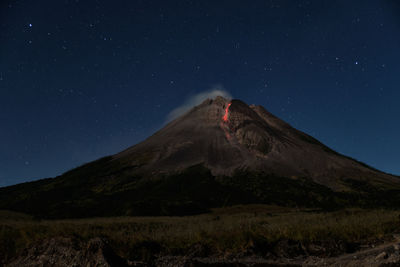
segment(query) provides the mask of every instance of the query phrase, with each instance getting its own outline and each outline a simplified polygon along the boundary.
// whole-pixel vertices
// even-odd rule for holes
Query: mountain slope
[[[53,218],[70,217],[131,215],[181,215],[205,212],[210,208],[236,204],[261,203],[310,207],[336,208],[344,206],[398,206],[399,201],[400,178],[380,172],[361,163],[337,153],[303,132],[297,130],[273,115],[260,106],[248,105],[239,100],[228,101],[220,96],[213,100],[209,99],[167,125],[146,140],[115,155],[92,162],[72,170],[58,177],[4,188],[0,188],[0,208],[31,213],[36,216]]]
[[[261,106],[249,106],[239,100],[229,101],[218,96],[215,100],[207,100],[141,143],[115,155],[116,159],[128,160],[127,165],[144,165],[139,167],[145,173],[149,171],[156,172],[171,172],[197,164],[202,164],[211,171],[213,175],[231,175],[235,170],[260,171],[287,177],[310,177],[316,182],[336,190],[345,190],[338,178],[362,180],[379,184],[399,184],[398,178],[382,173],[356,161],[338,154],[315,139],[293,128],[267,111]]]

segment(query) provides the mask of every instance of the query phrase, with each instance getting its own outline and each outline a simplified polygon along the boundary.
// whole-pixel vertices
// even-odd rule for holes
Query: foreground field
[[[80,219],[76,220],[37,221],[26,215],[4,211],[0,212],[0,265],[11,261],[20,255],[25,249],[42,243],[53,238],[69,238],[77,242],[86,242],[94,238],[104,239],[116,255],[131,262],[154,262],[157,258],[165,256],[183,256],[224,258],[256,256],[267,259],[291,259],[301,257],[314,256],[322,258],[332,257],[354,252],[364,247],[369,247],[392,241],[395,236],[400,233],[400,211],[386,210],[365,210],[359,209],[343,210],[326,213],[308,210],[299,210],[263,205],[252,205],[248,206],[238,206],[222,209],[215,209],[212,213],[194,216],[180,217],[123,217]]]

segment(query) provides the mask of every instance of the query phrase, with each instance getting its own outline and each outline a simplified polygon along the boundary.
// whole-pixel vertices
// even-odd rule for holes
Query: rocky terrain
[[[228,256],[202,257],[196,256],[195,251],[193,255],[181,256],[155,256],[150,262],[134,261],[124,260],[115,254],[104,239],[98,238],[91,239],[87,242],[77,241],[70,238],[53,238],[37,244],[36,244],[25,250],[9,263],[5,265],[9,267],[26,266],[141,266],[179,267],[194,266],[208,266],[212,267],[235,266],[239,267],[284,266],[368,266],[372,267],[389,266],[400,266],[400,239],[397,238],[393,241],[377,245],[371,244],[367,247],[355,252],[332,257],[326,257],[308,256],[298,252],[307,248],[296,247],[298,244],[290,244],[282,242],[280,249],[280,254],[270,255],[266,257],[254,256],[232,255]],[[299,254],[294,257],[289,257],[288,251],[296,249]],[[323,249],[316,246],[313,249]]]
[[[53,238],[36,244],[25,250],[15,259],[5,266],[13,266],[17,267],[22,266],[128,266],[125,260],[122,259],[115,255],[108,245],[101,238],[94,238],[85,243],[74,240],[70,238]]]

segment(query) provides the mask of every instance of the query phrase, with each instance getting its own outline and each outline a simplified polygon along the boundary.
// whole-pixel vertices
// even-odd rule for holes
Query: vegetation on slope
[[[294,179],[261,173],[249,173],[245,171],[238,172],[231,177],[214,177],[209,170],[200,165],[194,166],[180,173],[169,175],[162,175],[151,177],[143,177],[134,172],[135,166],[126,168],[124,163],[107,157],[72,170],[59,177],[52,179],[46,179],[4,188],[0,188],[0,209],[12,210],[31,214],[37,218],[81,218],[97,216],[129,216],[190,215],[208,212],[213,208],[224,207],[241,204],[273,204],[282,206],[306,208],[317,208],[325,210],[334,210],[342,208],[355,207],[369,208],[388,207],[393,208],[400,207],[400,191],[396,189],[390,190],[384,190],[376,188],[365,182],[346,179],[342,179],[342,183],[353,190],[348,192],[335,192],[306,178],[300,178]]]

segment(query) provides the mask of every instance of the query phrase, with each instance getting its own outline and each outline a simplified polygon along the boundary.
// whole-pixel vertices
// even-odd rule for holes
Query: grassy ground
[[[258,205],[238,206],[222,209],[215,209],[212,213],[194,216],[180,217],[121,217],[47,221],[48,220],[37,221],[26,215],[4,211],[0,211],[0,263],[8,260],[29,245],[51,237],[71,237],[81,240],[87,240],[93,237],[103,237],[108,240],[115,252],[125,258],[133,260],[150,260],[155,254],[176,255],[182,255],[193,253],[200,256],[236,254],[242,255],[251,254],[265,255],[271,251],[275,251],[280,242],[284,240],[300,244],[305,247],[309,244],[319,244],[323,246],[327,244],[349,243],[353,244],[384,238],[400,232],[400,211],[350,209],[326,213],[305,210],[301,211],[273,206]]]

